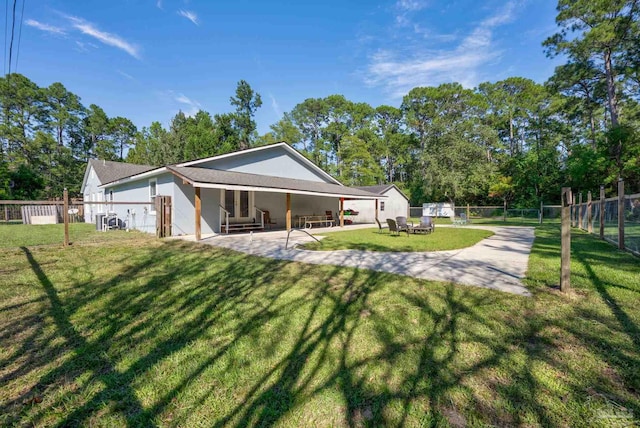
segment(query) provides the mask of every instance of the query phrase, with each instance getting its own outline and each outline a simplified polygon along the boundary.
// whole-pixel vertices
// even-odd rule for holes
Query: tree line
[[[79,98],[57,83],[42,89],[23,76],[12,74],[0,80],[0,106],[2,115],[0,165],[0,198],[28,198],[58,196],[65,185],[77,193],[87,159],[94,157],[154,165],[173,163],[286,140],[319,166],[347,185],[397,184],[409,194],[413,205],[429,201],[480,204],[491,204],[504,201],[519,207],[537,206],[541,202],[558,202],[560,186],[568,185],[579,191],[596,191],[602,183],[612,190],[619,178],[626,180],[628,189],[640,192],[640,32],[637,0],[594,2],[587,0],[559,0],[556,33],[542,43],[548,56],[562,55],[566,60],[543,85],[519,76],[482,84],[470,90],[457,83],[411,89],[398,106],[377,106],[351,101],[339,94],[303,100],[262,135],[256,133],[255,113],[262,103],[260,97],[246,81],[240,81],[230,102],[232,112],[212,115],[202,110],[192,117],[178,112],[166,129],[157,121],[139,131],[127,118],[110,118],[96,105],[83,108]]]

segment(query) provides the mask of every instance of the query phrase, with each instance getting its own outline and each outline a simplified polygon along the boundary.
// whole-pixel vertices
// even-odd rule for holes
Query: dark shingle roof
[[[381,196],[367,191],[335,184],[305,180],[269,176],[247,173],[235,172],[193,167],[184,167],[170,166],[166,168],[191,182],[202,183],[245,186],[308,192],[322,194],[328,194],[347,197],[351,196],[363,198],[377,198]]]
[[[142,165],[120,162],[108,161],[96,159],[92,159],[88,161],[93,168],[102,185],[103,184],[152,170],[158,168],[150,165]]]
[[[385,184],[385,185],[363,186],[353,186],[357,189],[364,190],[369,192],[378,194],[382,194],[387,190],[392,187],[394,186],[390,184]]]
[[[383,184],[385,185],[365,186],[356,186],[355,188],[373,193],[380,195],[384,195],[388,190],[392,188],[396,188],[399,192],[405,199],[409,200],[407,196],[396,186],[393,184]]]

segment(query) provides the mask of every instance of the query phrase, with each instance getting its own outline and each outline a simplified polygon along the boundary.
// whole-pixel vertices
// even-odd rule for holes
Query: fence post
[[[590,235],[593,231],[592,222],[592,194],[590,190],[587,195],[587,230]]]
[[[583,208],[583,195],[581,191],[579,194],[578,200],[579,200],[577,212],[577,227],[582,230],[583,230],[582,225],[583,224],[582,220],[583,214],[582,212]]]
[[[604,185],[601,185],[600,188],[600,217],[599,215],[600,221],[600,229],[599,233],[600,235],[600,239],[604,240],[604,236],[605,216],[605,190]]]
[[[563,187],[562,190],[561,201],[562,205],[561,212],[561,269],[560,288],[562,292],[567,292],[570,288],[570,258],[571,236],[570,218],[571,212],[571,208],[573,204],[572,196],[570,187]]]
[[[543,202],[541,199],[540,206],[539,223],[540,224],[542,224],[543,220],[543,210],[544,204],[543,206]]]
[[[624,222],[625,217],[624,208],[624,181],[621,177],[618,182],[618,249],[625,250]]]
[[[69,246],[69,218],[68,214],[69,208],[68,191],[67,188],[64,188],[63,193],[63,208],[64,230],[64,246]]]

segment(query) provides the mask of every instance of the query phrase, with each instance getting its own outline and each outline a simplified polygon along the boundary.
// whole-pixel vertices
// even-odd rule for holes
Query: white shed
[[[387,185],[367,186],[355,187],[359,189],[382,196],[378,201],[378,218],[384,225],[388,217],[394,219],[398,216],[402,216],[409,217],[409,200],[405,194],[394,184],[385,184]],[[345,210],[351,209],[358,212],[358,215],[351,217],[355,223],[375,223],[375,201],[367,200],[351,200],[345,202]]]

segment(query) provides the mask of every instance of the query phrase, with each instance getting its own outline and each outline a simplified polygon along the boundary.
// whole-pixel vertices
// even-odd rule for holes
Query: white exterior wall
[[[380,198],[378,204],[379,207],[378,218],[382,224],[385,224],[387,218],[394,219],[399,216],[409,217],[409,201],[394,187],[392,187],[384,193],[385,198]],[[354,200],[350,201],[345,201],[344,209],[353,209],[359,212],[358,216],[349,217],[356,223],[375,223],[375,200]],[[384,211],[382,208],[382,203],[384,203]]]
[[[271,221],[276,223],[273,227],[286,227],[286,194],[282,193],[264,192],[255,192],[255,206],[260,209],[269,211],[271,217]],[[255,220],[259,222],[259,219]]]
[[[189,184],[183,184],[180,178],[174,176],[175,191],[172,203],[173,210],[172,215],[172,235],[190,235],[195,234],[195,188]],[[201,233],[206,234],[215,233],[219,232],[220,211],[219,207],[220,203],[220,189],[201,188]]]
[[[105,187],[104,192],[107,201],[110,200],[110,191],[113,191],[113,201],[120,202],[138,202],[151,201],[149,190],[149,180],[156,180],[156,196],[170,196],[174,199],[174,189],[173,174],[166,173],[155,177],[142,179],[118,185]],[[151,205],[147,204],[127,204],[125,205],[115,205],[111,206],[107,205],[107,211],[116,213],[117,217],[121,220],[126,221],[129,228],[155,234],[156,222],[155,208]]]
[[[270,149],[247,153],[234,156],[193,165],[194,167],[205,168],[247,173],[278,177],[307,180],[311,181],[333,183],[311,167],[295,157],[285,149],[281,147],[275,147]]]
[[[92,166],[88,166],[89,170],[87,172],[87,180],[83,192],[84,201],[104,201],[104,190],[97,187],[101,184]],[[88,223],[95,223],[95,214],[106,212],[106,207],[103,205],[87,205],[84,206],[84,221]]]

